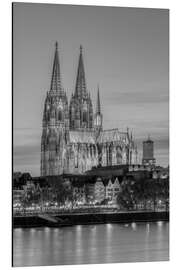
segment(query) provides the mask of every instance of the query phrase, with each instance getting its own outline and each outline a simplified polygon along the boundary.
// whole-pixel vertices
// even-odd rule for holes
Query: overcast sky
[[[95,110],[97,90],[97,84],[100,84],[100,95],[104,129],[117,128],[124,131],[127,126],[132,129],[137,141],[141,160],[142,156],[142,140],[146,139],[149,133],[155,144],[155,156],[158,164],[166,166],[169,164],[169,104],[169,72],[168,68],[169,62],[169,25],[168,10],[150,9],[76,6],[40,4],[15,3],[13,10],[13,74],[14,78],[13,87],[14,109],[13,113],[14,125],[14,171],[29,171],[33,176],[40,175],[40,145],[42,125],[43,106],[47,90],[49,92],[54,52],[54,43],[58,40],[60,59],[62,83],[69,98],[75,88],[75,81],[77,70],[80,43],[83,47],[83,52],[87,87],[90,92]]]

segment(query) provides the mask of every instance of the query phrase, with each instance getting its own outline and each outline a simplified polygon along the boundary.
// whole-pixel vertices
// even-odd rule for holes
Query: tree
[[[52,179],[50,180],[52,180],[51,185],[52,189],[52,193],[56,194],[57,203],[58,202],[64,205],[67,200],[72,202],[73,200],[73,193],[72,186],[70,181],[65,179],[61,179],[60,181],[56,178]]]
[[[117,196],[117,205],[122,209],[128,210],[132,210],[133,208],[133,203],[130,193],[126,192],[127,193],[120,192]]]

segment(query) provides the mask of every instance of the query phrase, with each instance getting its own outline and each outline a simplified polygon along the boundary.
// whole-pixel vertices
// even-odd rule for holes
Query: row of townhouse
[[[88,173],[83,175],[78,175],[66,174],[55,176],[35,177],[31,177],[33,178],[21,176],[20,179],[16,179],[13,183],[13,190],[18,189],[23,189],[24,193],[28,194],[30,190],[35,191],[38,189],[41,193],[43,190],[43,195],[47,194],[52,195],[53,189],[50,188],[54,186],[61,188],[60,187],[59,183],[70,183],[71,188],[72,192],[72,197],[75,204],[96,203],[107,202],[112,203],[116,203],[116,199],[119,192],[121,192],[121,183],[126,171],[128,171],[126,166],[113,166],[105,168],[98,168],[94,169]],[[51,196],[44,196],[50,198]],[[17,197],[17,202],[19,199]],[[47,192],[45,192],[47,188]]]
[[[113,179],[103,179],[99,177],[95,179],[72,179],[71,183],[73,198],[75,204],[83,204],[88,203],[92,204],[96,203],[100,203],[106,200],[110,203],[115,204],[118,193],[121,192],[121,188],[120,183],[117,177]],[[27,181],[26,185],[23,185],[21,188],[13,190],[13,204],[14,206],[18,206],[21,202],[23,198],[25,198],[30,199],[32,194],[39,193],[43,192],[44,195],[46,188],[41,188],[39,184],[34,184],[34,182],[32,181]],[[51,189],[49,186],[47,189],[49,192]],[[49,196],[45,197],[49,198]]]
[[[163,168],[159,167],[158,169],[158,167],[153,171],[152,178],[155,179],[168,179],[169,177],[169,167],[167,168]]]
[[[106,200],[110,202],[108,203],[116,204],[116,199],[119,192],[121,192],[121,188],[120,183],[118,177],[114,179],[103,179],[99,177],[95,178],[97,179],[91,179],[87,181],[83,181],[83,182],[79,181],[72,183],[73,189],[73,196],[75,199],[77,203],[82,204],[87,202],[88,203],[101,203]]]
[[[38,202],[39,198],[42,198],[42,192],[45,193],[44,191],[48,190],[49,191],[51,190],[50,186],[46,180],[47,179],[41,179],[41,181],[36,181],[35,179],[37,178],[30,178],[26,179],[23,177],[20,179],[16,179],[13,183],[13,206],[16,207],[22,205],[22,202],[29,201],[34,201]]]

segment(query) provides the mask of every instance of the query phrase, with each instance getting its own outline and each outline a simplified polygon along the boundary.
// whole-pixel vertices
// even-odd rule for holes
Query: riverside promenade
[[[165,211],[130,211],[122,212],[115,211],[111,212],[103,212],[69,213],[31,213],[19,215],[13,215],[13,227],[40,227],[45,226],[52,227],[69,226],[76,225],[95,224],[118,223],[142,222],[168,221],[169,221],[169,212]]]

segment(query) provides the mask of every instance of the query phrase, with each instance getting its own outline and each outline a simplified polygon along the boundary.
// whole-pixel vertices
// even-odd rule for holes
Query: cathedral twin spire
[[[58,44],[56,41],[55,46],[55,51],[54,58],[52,75],[51,82],[50,91],[57,93],[57,92],[62,93],[63,91],[61,79],[60,68],[59,58],[58,49]],[[87,95],[86,86],[85,75],[83,59],[82,50],[82,46],[80,46],[80,51],[78,68],[77,75],[75,91],[75,96],[81,97],[85,97]]]
[[[86,85],[85,76],[84,66],[83,59],[82,48],[82,44],[80,47],[80,51],[78,67],[76,83],[75,92],[75,96],[79,98],[86,97],[87,95]]]
[[[87,95],[86,84],[84,67],[82,49],[82,45],[80,45],[80,51],[78,67],[76,82],[75,92],[75,96],[81,97],[85,97]],[[56,42],[55,45],[55,51],[54,58],[52,75],[51,82],[50,90],[54,92],[63,92],[62,84],[61,80],[60,67],[59,59],[58,46],[58,42]],[[99,91],[99,87],[98,85],[98,89],[97,104],[98,110],[100,110],[100,104]]]
[[[63,94],[64,92],[62,86],[61,80],[60,67],[59,59],[58,48],[58,44],[56,41],[55,46],[55,53],[54,57],[53,68],[51,82],[50,91],[54,93],[58,93]]]
[[[85,74],[83,58],[83,51],[82,46],[81,44],[80,49],[79,60],[78,65],[76,81],[75,90],[73,97],[74,98],[80,100],[78,101],[86,99],[91,103],[90,95],[88,95],[86,84]],[[55,46],[55,50],[52,75],[51,82],[50,91],[53,95],[59,94],[57,95],[64,96],[65,94],[62,85],[60,70],[60,66],[58,48],[58,44],[56,41]],[[96,112],[96,116],[97,114],[101,115],[100,100],[99,90],[99,86],[98,85],[97,97]],[[93,114],[93,110],[92,112],[89,114]]]

